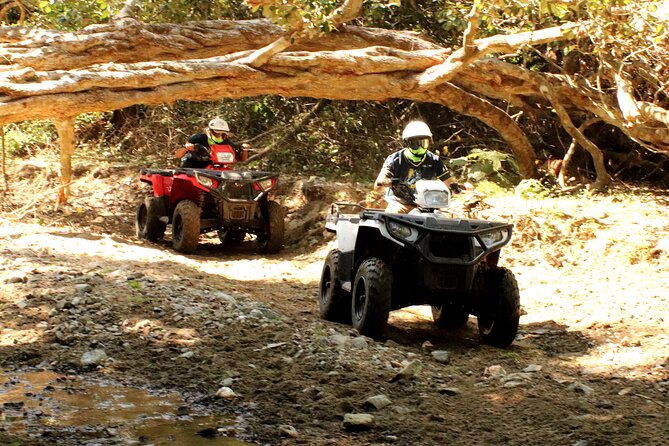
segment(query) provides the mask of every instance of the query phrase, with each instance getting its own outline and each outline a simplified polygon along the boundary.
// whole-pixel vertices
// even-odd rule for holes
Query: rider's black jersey
[[[187,152],[181,159],[181,167],[204,168],[210,163],[208,157],[201,153]],[[197,144],[204,146],[210,153],[211,148],[208,135],[205,133],[196,133],[189,138],[188,143]],[[242,153],[242,149],[240,145],[227,138],[221,142],[216,144],[230,145],[235,152],[236,159],[241,159]]]
[[[425,156],[422,162],[415,164],[404,155],[405,148],[388,156],[384,162],[382,169],[385,173],[385,178],[397,178],[402,182],[407,184],[413,193],[416,191],[415,186],[416,181],[421,179],[428,180],[444,180],[450,177],[449,171],[439,157],[433,153],[428,151]],[[391,188],[388,191],[386,198],[394,198],[402,202],[407,202],[400,197],[396,197]]]
[[[189,138],[188,142],[194,144],[200,144],[211,150],[209,142],[209,137],[204,133],[196,133]],[[233,149],[238,159],[241,157],[242,150],[239,144],[233,141],[226,137],[222,142],[216,144],[226,145],[230,145]]]

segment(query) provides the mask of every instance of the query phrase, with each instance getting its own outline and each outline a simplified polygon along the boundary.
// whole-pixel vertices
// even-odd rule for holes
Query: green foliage
[[[57,154],[54,143],[57,139],[55,127],[48,121],[32,121],[19,124],[14,124],[8,125],[5,129],[5,145],[7,155],[12,157],[29,158],[48,151],[52,154]]]
[[[398,30],[409,30],[427,35],[436,42],[448,46],[455,45],[460,40],[467,23],[464,17],[471,8],[471,2],[447,0],[433,0],[422,2],[396,1],[383,2],[375,1],[366,1],[363,13],[363,20],[365,25]]]
[[[290,1],[278,1],[273,4],[265,5],[249,1],[250,4],[254,4],[251,11],[255,12],[261,10],[264,17],[271,19],[272,21],[289,29],[294,29],[298,27],[319,29],[322,32],[328,32],[332,31],[331,22],[326,18],[339,6],[339,2],[335,0],[292,0]]]
[[[72,0],[42,0],[37,3],[37,9],[30,19],[35,25],[63,30],[76,30],[91,24],[102,23],[109,19],[110,16],[115,9],[120,9],[122,2],[115,0],[108,1],[102,0],[86,1],[84,2]]]
[[[465,178],[469,181],[477,183],[485,180],[493,182],[505,188],[511,187],[520,181],[520,176],[517,164],[514,158],[509,154],[493,150],[488,150],[474,149],[468,155],[461,157],[448,160],[447,164],[450,169],[454,171],[459,172],[459,176]]]
[[[138,289],[141,288],[141,283],[135,280],[130,280],[128,283],[130,287],[134,289]]]
[[[536,179],[527,179],[521,181],[515,188],[515,194],[518,198],[529,199],[542,199],[550,197],[552,192],[551,188],[545,185]]]
[[[258,17],[258,14],[254,14],[242,1],[234,0],[172,0],[168,1],[160,0],[143,0],[141,4],[138,18],[149,23],[158,23],[165,22],[180,23],[188,21],[225,19],[236,19],[238,20]]]
[[[293,136],[279,146],[271,153],[266,162],[268,167],[281,169],[283,171],[313,175],[313,174],[365,180],[375,177],[383,161],[388,154],[401,148],[399,137],[401,129],[408,119],[405,115],[410,115],[415,105],[408,101],[389,101],[383,104],[359,102],[333,101],[327,103],[319,114]],[[303,113],[311,108],[311,104],[307,107],[302,107]]]
[[[503,195],[508,193],[510,189],[501,187],[500,185],[494,182],[486,180],[482,180],[476,184],[476,191],[485,195],[492,196],[496,196]]]
[[[167,2],[162,0],[144,0],[138,4],[136,15],[138,19],[147,23],[161,23],[165,22],[178,23],[199,20],[232,19],[247,19],[256,16],[243,2],[231,0],[172,0]],[[70,31],[80,29],[88,25],[104,23],[120,11],[124,4],[124,0],[92,0],[88,1],[72,0],[40,0],[34,2],[34,7],[29,9],[33,12],[28,18],[28,23],[35,26]]]

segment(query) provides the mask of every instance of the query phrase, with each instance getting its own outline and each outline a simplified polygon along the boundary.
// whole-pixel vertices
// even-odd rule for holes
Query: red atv
[[[210,152],[206,147],[197,145],[192,156],[205,161],[206,168],[140,169],[140,180],[149,186],[148,195],[137,207],[136,220],[136,233],[139,238],[155,241],[162,239],[168,224],[172,224],[172,240],[175,251],[189,253],[196,251],[200,234],[218,230],[219,239],[226,245],[240,245],[248,233],[254,235],[261,252],[276,253],[282,249],[284,238],[284,211],[278,202],[269,199],[268,194],[277,184],[277,174],[268,172],[230,170],[236,159],[235,151],[228,145],[213,145]]]

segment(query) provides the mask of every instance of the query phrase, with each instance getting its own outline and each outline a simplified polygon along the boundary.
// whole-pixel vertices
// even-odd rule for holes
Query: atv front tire
[[[351,305],[351,295],[341,288],[341,284],[338,278],[339,274],[339,260],[340,252],[337,250],[332,250],[328,254],[325,260],[320,282],[320,290],[319,299],[320,315],[323,319],[337,322],[350,323]]]
[[[480,299],[481,305],[478,314],[478,323],[479,333],[483,342],[501,348],[508,347],[514,340],[518,329],[520,313],[520,296],[517,282],[512,271],[506,268],[500,267],[495,269],[483,272],[475,280],[482,281],[479,285],[483,294]]]
[[[432,305],[432,314],[434,323],[439,327],[444,328],[459,328],[465,325],[468,321],[469,313],[467,309],[460,305],[456,304],[450,304],[448,305]]]
[[[354,282],[352,299],[351,312],[352,325],[360,334],[372,337],[380,336],[387,322],[391,305],[392,283],[392,272],[388,265],[382,260],[377,258],[369,258],[361,263],[357,271]]]
[[[153,241],[157,241],[163,238],[166,228],[166,224],[160,221],[163,211],[160,200],[155,197],[146,197],[143,202],[138,205],[136,213],[136,219],[135,223],[136,229],[136,234],[138,238]]]
[[[267,205],[267,213],[266,230],[264,234],[259,234],[257,240],[261,252],[273,254],[281,251],[283,247],[285,227],[284,220],[284,211],[280,204],[274,201],[269,201]]]
[[[197,247],[200,233],[200,209],[197,204],[189,200],[184,200],[178,203],[174,211],[172,222],[173,242],[173,246],[176,251],[187,254],[195,251]]]

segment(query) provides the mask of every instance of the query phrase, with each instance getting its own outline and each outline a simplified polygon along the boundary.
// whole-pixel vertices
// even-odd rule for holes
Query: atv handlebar
[[[336,202],[335,202],[331,204],[330,214],[339,216],[341,213],[340,208],[342,207],[346,207],[355,208],[360,210],[360,212],[370,210],[372,210],[356,203]]]
[[[391,187],[396,194],[397,190],[401,190],[402,198],[407,199],[410,197],[412,202],[415,201],[414,195],[411,191],[406,182],[399,178],[390,178]],[[458,194],[467,189],[466,187],[456,182],[452,182],[447,185],[452,193]],[[406,194],[406,196],[403,195]]]

